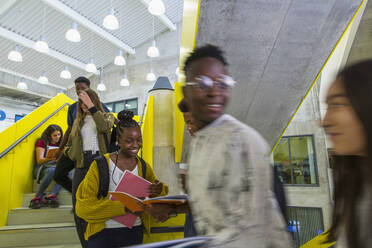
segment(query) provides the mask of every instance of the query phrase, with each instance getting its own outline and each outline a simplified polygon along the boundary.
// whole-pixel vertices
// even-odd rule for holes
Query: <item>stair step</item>
[[[31,209],[27,207],[24,207],[10,210],[8,216],[8,220],[7,225],[10,226],[18,225],[37,224],[59,223],[74,222],[72,211],[72,205],[62,205],[58,208],[51,208]]]
[[[60,205],[71,205],[72,203],[72,198],[71,193],[70,193],[66,191],[64,192],[60,192],[57,197],[57,199]],[[22,207],[28,207],[31,200],[35,197],[35,193],[27,193],[23,195],[23,200]]]
[[[55,245],[39,246],[31,246],[33,247],[28,246],[28,248],[81,248],[81,247],[80,243],[76,243],[74,244],[69,244]]]
[[[57,245],[78,244],[79,242],[74,223],[72,222],[65,223],[41,224],[25,225],[21,225],[7,226],[0,228],[0,241],[1,247],[33,247],[31,246],[38,247],[52,245],[52,247]]]

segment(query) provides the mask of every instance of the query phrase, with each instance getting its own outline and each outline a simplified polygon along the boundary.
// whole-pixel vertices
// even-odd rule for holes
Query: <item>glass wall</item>
[[[125,110],[129,110],[133,112],[135,114],[133,115],[138,115],[138,100],[136,97],[135,99],[131,99],[118,101],[115,102],[105,103],[106,105],[112,112],[117,113],[125,109]]]
[[[313,137],[312,135],[305,135],[303,136],[289,136],[281,138],[273,153],[273,157],[274,165],[277,169],[280,178],[283,184],[292,185],[311,185],[318,186],[317,171],[315,153]]]

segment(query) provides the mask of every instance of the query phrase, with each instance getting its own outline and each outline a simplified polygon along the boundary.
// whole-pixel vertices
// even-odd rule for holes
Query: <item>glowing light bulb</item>
[[[112,8],[109,9],[109,14],[104,17],[103,24],[104,27],[110,30],[115,30],[119,28],[119,24],[118,20],[114,14],[114,9]]]
[[[8,55],[8,59],[15,62],[22,62],[23,60],[21,53],[20,54],[18,45],[15,45],[12,51],[10,51]]]
[[[80,34],[78,30],[77,29],[77,23],[75,22],[72,23],[72,28],[67,31],[65,35],[65,38],[70,41],[73,42],[80,42],[81,40]]]
[[[165,13],[165,8],[164,4],[162,0],[151,0],[148,6],[148,11],[153,15],[157,15],[155,16],[161,15]]]
[[[94,60],[92,57],[89,62],[85,67],[85,70],[88,72],[92,73],[96,73],[97,69],[95,63],[94,65]]]
[[[65,66],[63,71],[61,71],[60,76],[61,78],[65,79],[69,79],[71,78],[71,74],[69,70],[68,66]]]
[[[41,35],[39,40],[34,44],[34,49],[39,52],[43,53],[47,53],[49,51],[49,47],[48,44],[45,39],[45,35]]]

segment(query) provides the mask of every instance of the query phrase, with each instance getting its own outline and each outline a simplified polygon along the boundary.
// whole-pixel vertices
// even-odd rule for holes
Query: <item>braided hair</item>
[[[133,119],[134,115],[135,114],[131,111],[127,110],[123,110],[118,113],[119,124],[117,126],[117,135],[118,141],[119,141],[123,133],[125,128],[136,127],[140,128],[139,124]]]

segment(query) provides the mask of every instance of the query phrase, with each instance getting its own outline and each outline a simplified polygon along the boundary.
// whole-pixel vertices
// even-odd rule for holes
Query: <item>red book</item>
[[[149,196],[148,189],[149,185],[152,183],[138,176],[127,170],[125,170],[121,180],[120,181],[115,190],[115,192],[124,192],[134,196],[138,198],[145,198]],[[132,228],[137,218],[137,216],[133,214],[125,214],[125,215],[114,217],[113,220],[114,220],[122,224],[123,224],[129,228]],[[113,195],[111,199],[112,200],[117,200]]]

